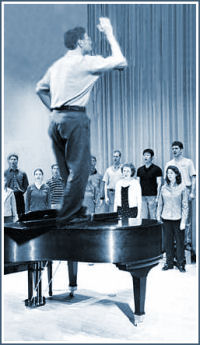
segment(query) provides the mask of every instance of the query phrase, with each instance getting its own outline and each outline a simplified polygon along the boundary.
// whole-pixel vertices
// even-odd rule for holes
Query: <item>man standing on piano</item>
[[[49,68],[44,76],[37,84],[36,91],[41,100],[52,112],[49,134],[52,139],[53,148],[65,186],[63,202],[61,210],[59,210],[57,219],[60,226],[71,221],[79,221],[85,214],[82,204],[85,190],[90,172],[90,121],[87,116],[85,107],[88,102],[90,94],[95,83],[104,72],[114,69],[123,68],[127,66],[127,62],[113,33],[113,29],[109,19],[101,17],[97,26],[100,32],[104,33],[111,47],[111,56],[105,58],[101,56],[91,56],[92,44],[91,40],[83,27],[77,27],[64,33],[64,43],[68,51],[63,57],[59,59]]]

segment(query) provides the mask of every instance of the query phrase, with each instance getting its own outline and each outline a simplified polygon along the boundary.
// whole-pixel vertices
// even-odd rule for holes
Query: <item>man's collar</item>
[[[183,155],[181,155],[177,157],[172,158],[174,159],[174,160],[178,162],[182,160],[184,158]]]
[[[66,54],[64,55],[65,57],[78,56],[80,57],[84,55],[79,51],[77,50],[68,50]]]
[[[97,174],[97,170],[96,169],[89,174],[92,175]]]
[[[18,168],[14,169],[13,168],[9,168],[9,171],[12,172],[12,171],[15,172],[15,171],[18,172],[20,170]]]
[[[52,179],[61,180],[62,180],[61,176],[52,176]]]
[[[114,165],[112,165],[113,170],[119,170],[122,166],[122,164],[120,164],[116,166]]]
[[[152,163],[148,166],[144,165],[145,168],[148,169],[153,166],[153,163]]]

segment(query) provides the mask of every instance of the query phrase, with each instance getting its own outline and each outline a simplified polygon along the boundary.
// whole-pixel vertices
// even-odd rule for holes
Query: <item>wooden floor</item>
[[[48,298],[44,307],[29,309],[24,306],[24,300],[27,296],[27,272],[16,273],[4,276],[3,283],[3,317],[2,330],[3,342],[14,342],[77,343],[181,343],[198,343],[198,328],[197,273],[196,264],[186,265],[187,273],[180,273],[176,268],[165,272],[161,270],[163,262],[150,271],[147,282],[146,301],[146,314],[142,323],[134,327],[134,309],[132,285],[132,279],[130,274],[119,270],[112,264],[95,264],[91,266],[86,263],[79,263],[78,284],[78,289],[73,298],[69,298],[68,289],[68,280],[66,263],[62,262],[58,267],[58,262],[54,262],[53,268],[54,272],[54,296]],[[43,294],[48,297],[46,271],[43,275]]]

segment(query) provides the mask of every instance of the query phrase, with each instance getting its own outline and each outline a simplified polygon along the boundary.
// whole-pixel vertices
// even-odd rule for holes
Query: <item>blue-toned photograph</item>
[[[32,343],[97,344],[101,343],[152,344],[198,344],[198,182],[198,145],[199,141],[198,122],[198,2],[98,2],[14,2],[2,1],[2,168],[2,253],[2,343]]]

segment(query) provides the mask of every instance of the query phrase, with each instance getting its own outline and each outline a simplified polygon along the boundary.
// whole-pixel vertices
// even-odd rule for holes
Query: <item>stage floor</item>
[[[27,272],[16,273],[4,276],[3,285],[3,306],[2,341],[11,342],[80,343],[182,343],[198,343],[198,332],[197,267],[195,263],[186,266],[187,273],[181,273],[176,269],[165,272],[161,270],[163,262],[149,272],[147,281],[146,302],[145,308],[146,312],[143,322],[134,327],[133,322],[134,318],[133,314],[134,308],[131,274],[118,270],[113,264],[98,264],[90,265],[80,262],[78,272],[78,288],[73,299],[69,298],[68,289],[68,279],[66,263],[62,262],[58,267],[58,262],[54,262],[53,269],[55,273],[53,285],[54,296],[47,298],[45,306],[33,309],[26,308],[23,301],[27,296]],[[48,297],[47,288],[47,273],[43,272],[43,294]]]

